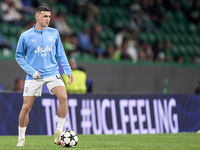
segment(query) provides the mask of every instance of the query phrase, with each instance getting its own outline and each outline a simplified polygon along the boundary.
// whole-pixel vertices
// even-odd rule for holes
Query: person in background
[[[164,43],[163,53],[164,52],[166,56],[166,61],[168,62],[172,62],[173,60],[171,49],[171,41],[170,40],[166,40]]]
[[[17,24],[21,24],[23,21],[23,15],[18,9],[15,2],[11,0],[3,0],[0,6],[1,12],[1,14],[2,20],[8,23]]]
[[[154,3],[153,4],[149,9],[150,16],[153,21],[156,25],[158,27],[160,27],[161,23],[161,22],[165,21],[166,23],[168,20],[168,18],[164,15],[165,9],[162,4],[163,2],[163,0],[154,0]]]
[[[20,78],[16,78],[14,82],[14,87],[13,91],[22,92],[23,92],[24,88],[24,80]]]
[[[59,12],[55,15],[57,16],[53,18],[55,19],[53,20],[55,28],[58,30],[61,37],[61,38],[66,35],[70,35],[72,34],[72,30],[70,26],[67,24],[65,14],[61,12]]]
[[[106,58],[111,59],[109,60],[114,60],[114,56],[115,50],[113,45],[111,44],[109,44],[106,49]]]
[[[138,60],[138,56],[136,48],[130,44],[130,40],[128,38],[124,38],[122,46],[122,54],[121,58],[124,59],[128,59],[134,61],[132,62],[137,62]]]
[[[153,45],[152,50],[153,48],[153,60],[156,61],[159,59],[159,53],[162,52],[162,43],[159,41],[158,41]],[[161,53],[160,56],[160,58],[162,54],[163,56],[163,53]]]
[[[117,47],[117,48],[122,46],[123,42],[124,37],[125,39],[126,33],[126,29],[124,28],[119,28],[119,31],[116,33],[115,38],[115,44]]]
[[[91,36],[92,45],[93,45],[96,51],[97,52],[95,52],[98,59],[102,59],[105,53],[105,48],[103,44],[101,43],[100,34],[102,30],[102,28],[101,24],[95,24],[92,29]]]
[[[73,58],[72,57],[69,61],[69,63],[71,67],[74,78],[75,79],[73,85],[67,85],[67,84],[69,80],[66,74],[62,71],[62,67],[60,67],[60,73],[62,76],[64,82],[66,86],[67,93],[72,94],[85,94],[87,91],[86,80],[87,82],[87,76],[85,72],[81,69],[78,69],[77,67],[77,63],[75,59]]]
[[[149,43],[142,41],[140,43],[139,60],[143,60],[152,61],[153,59],[153,51],[151,45]]]
[[[85,18],[85,21],[92,25],[93,24],[94,24],[98,21],[100,20],[101,16],[98,6],[96,6],[93,2],[89,1],[86,5],[86,8],[83,15],[83,18]]]
[[[13,48],[13,45],[7,41],[3,39],[1,32],[0,33],[0,49],[5,49],[6,48],[10,50]]]
[[[81,31],[78,35],[78,39],[79,45],[81,49],[81,52],[85,52],[91,54],[95,55],[94,54],[95,50],[94,51],[94,47],[92,43],[90,33],[90,29],[89,25],[85,25],[83,28],[82,33]]]
[[[198,1],[194,0],[192,2],[192,7],[189,9],[185,11],[185,14],[188,19],[188,20],[197,25],[200,23],[200,6],[198,5]]]

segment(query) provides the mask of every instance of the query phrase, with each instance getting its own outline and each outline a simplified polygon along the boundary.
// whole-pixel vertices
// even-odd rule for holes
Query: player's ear
[[[37,12],[35,15],[35,19],[38,20],[39,14]]]

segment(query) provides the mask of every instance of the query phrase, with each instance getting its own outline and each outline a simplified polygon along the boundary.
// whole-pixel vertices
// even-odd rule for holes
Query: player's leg
[[[28,124],[29,120],[29,113],[33,105],[35,98],[35,96],[24,96],[24,98],[22,108],[19,115],[19,120],[18,135],[19,133],[18,138],[18,142],[17,146],[24,146],[25,144],[25,136],[26,128]]]
[[[24,100],[23,103],[22,108],[19,115],[19,126],[22,127],[26,127],[28,125],[29,119],[29,113],[33,105],[35,98],[35,96],[24,96]]]
[[[59,105],[57,111],[58,119],[57,130],[55,134],[55,138],[54,143],[60,145],[59,138],[60,133],[64,130],[63,129],[67,112],[68,111],[67,94],[66,90],[65,85],[60,75],[56,75],[45,79],[45,83],[46,83],[48,88],[50,92],[50,94],[54,94],[56,95],[58,100],[59,100]]]
[[[58,117],[65,118],[66,118],[67,113],[68,109],[68,105],[67,98],[68,100],[66,89],[64,86],[56,86],[58,87],[54,87],[52,90],[52,91],[56,96],[59,101],[59,104],[57,112]]]
[[[42,92],[42,89],[44,82],[42,79],[37,79],[39,80],[26,80],[25,82],[23,95],[24,97],[22,108],[19,115],[19,124],[18,133],[19,135],[18,142],[17,146],[24,146],[25,144],[25,136],[26,128],[28,124],[29,120],[29,113],[32,107],[36,96],[41,96]]]
[[[63,130],[64,125],[68,109],[67,95],[65,86],[56,86],[58,87],[54,87],[51,91],[56,95],[58,100],[59,100],[59,105],[57,111],[58,119],[57,130],[55,134],[55,138],[54,143],[59,145],[60,144],[59,140],[59,136],[60,134]]]

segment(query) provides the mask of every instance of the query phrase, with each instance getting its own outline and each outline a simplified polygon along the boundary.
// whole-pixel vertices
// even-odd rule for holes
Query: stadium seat
[[[101,4],[105,6],[109,6],[110,4],[110,0],[101,0]]]
[[[174,18],[175,18],[177,22],[182,22],[183,23],[187,22],[186,18],[183,12],[179,11],[178,11],[174,13]]]
[[[111,45],[114,46],[115,44],[114,40],[107,40],[105,41],[106,45],[107,46]]]
[[[179,29],[176,22],[171,22],[169,26],[170,26],[170,30],[174,33],[178,33],[179,31]]]
[[[155,34],[155,37],[157,41],[164,42],[164,38],[163,33],[159,32]]]
[[[171,31],[170,27],[167,23],[163,22],[161,24],[161,30],[167,32],[167,33],[171,32]]]
[[[193,45],[193,49],[195,53],[196,56],[200,57],[200,50],[199,46]]]
[[[182,33],[186,32],[186,29],[184,24],[178,24],[178,29],[180,33]]]
[[[148,40],[151,45],[154,45],[156,42],[156,35],[155,37],[154,33],[148,33],[147,36],[148,36]]]
[[[109,29],[105,31],[108,31],[106,32],[107,34],[107,40],[113,40],[115,37],[115,35],[113,31]]]
[[[177,35],[179,39],[179,43],[183,44],[186,43],[186,36],[185,38],[184,34],[177,34]]]
[[[174,58],[180,55],[180,52],[177,46],[176,45],[172,45],[171,50],[173,58]]]
[[[119,7],[115,7],[115,14],[118,18],[122,18],[123,16],[123,12],[121,8]]]
[[[186,38],[186,41],[187,43],[192,45],[193,43],[194,45],[194,40],[192,36],[188,35]]]
[[[67,14],[67,7],[65,5],[61,4],[53,4],[52,6],[51,4],[51,9],[55,11],[57,14],[57,12],[61,12],[65,14]]]
[[[75,35],[76,34],[77,34],[81,32],[81,29],[80,28],[76,26],[73,26],[71,27]]]
[[[179,39],[176,34],[171,34],[170,37],[172,43],[177,44],[179,43]]]
[[[128,18],[129,14],[128,10],[126,10],[128,9],[124,7],[120,8],[122,9],[123,15],[124,17]]]
[[[109,6],[107,8],[106,6],[107,16],[108,14],[111,18],[112,17],[116,16],[115,7]]]
[[[81,18],[77,16],[75,16],[74,19],[75,25],[80,28],[84,27],[83,26],[83,22]]]
[[[70,15],[67,15],[66,18],[67,24],[71,27],[75,25],[74,16]]]
[[[100,35],[101,40],[106,40],[107,39],[107,35],[106,31],[102,30],[104,31],[101,31],[99,37]]]
[[[173,18],[173,12],[169,11],[165,11],[164,15],[170,20],[174,19]]]
[[[8,36],[8,40],[15,48],[17,45],[17,40],[18,40],[16,36],[12,35],[10,36]]]
[[[121,0],[120,2],[120,6],[124,7],[128,7],[130,3],[130,0]]]
[[[188,31],[189,33],[193,33],[197,32],[197,28],[195,24],[190,23],[188,26]]]
[[[25,14],[24,21],[26,23],[28,23],[32,21],[35,21],[35,16],[31,14]]]
[[[162,35],[164,36],[163,37],[164,41],[169,40],[171,39],[170,34],[166,33]]]
[[[194,56],[195,54],[194,50],[192,46],[193,45],[188,44],[184,45],[184,46],[186,50],[186,54],[189,56]]]
[[[9,26],[10,28],[9,24],[5,23],[3,23],[2,25],[1,23],[0,29],[2,34],[7,35],[9,34]]]
[[[184,56],[188,54],[187,53],[185,46],[183,44],[179,44],[178,46],[180,54],[180,55]]]

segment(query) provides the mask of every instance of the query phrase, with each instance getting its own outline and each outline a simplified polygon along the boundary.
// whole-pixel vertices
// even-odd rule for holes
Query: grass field
[[[137,135],[130,134],[122,135],[78,135],[79,139],[79,141],[76,147],[69,149],[83,150],[115,150],[119,149],[130,150],[200,150],[200,134],[194,133],[180,133],[178,134],[157,134],[151,135],[153,134]],[[26,143],[25,147],[16,147],[17,141],[17,136],[0,136],[0,150],[15,150],[13,149],[20,150],[57,150],[68,149],[64,147],[55,145],[53,142],[54,138],[53,136],[26,136]]]

